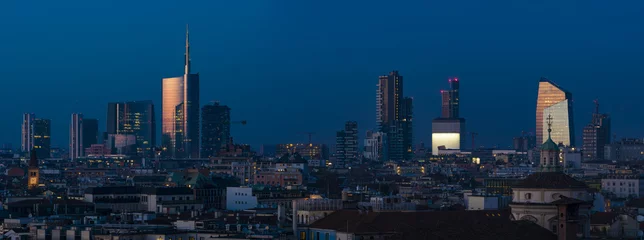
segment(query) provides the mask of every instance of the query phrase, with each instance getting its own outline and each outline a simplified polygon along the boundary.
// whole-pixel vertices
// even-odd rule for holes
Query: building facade
[[[353,121],[349,121],[345,123],[345,130],[338,131],[336,135],[336,162],[333,167],[341,168],[345,168],[347,164],[354,162],[358,159],[358,127],[357,122]]]
[[[609,175],[601,178],[601,188],[602,192],[612,195],[618,198],[639,198],[644,195],[644,178],[638,175]]]
[[[381,132],[387,135],[387,140],[384,145],[384,159],[392,161],[410,160],[413,156],[413,126],[412,122],[413,118],[413,98],[403,96],[403,78],[398,71],[393,71],[388,74],[379,77],[378,87],[376,97],[376,120],[378,128],[377,131]]]
[[[545,110],[550,107],[559,104],[555,107],[548,110],[554,119],[557,119],[554,125],[558,132],[553,137],[553,141],[557,142],[562,142],[568,146],[574,146],[574,133],[572,107],[572,93],[566,91],[551,81],[545,78],[540,78],[539,85],[536,109],[536,140],[537,144],[542,144],[547,133],[547,131],[544,127],[548,114],[544,114]]]
[[[386,137],[384,133],[380,132],[367,131],[366,136],[364,140],[364,146],[363,157],[369,160],[374,161],[384,161],[384,138]]]
[[[21,144],[21,151],[24,152],[30,152],[34,147],[34,128],[35,114],[31,113],[25,113],[24,115],[23,113]]]
[[[441,90],[441,117],[437,118],[432,121],[432,155],[439,155],[439,149],[462,149],[465,145],[465,119],[460,117],[460,103],[459,94],[460,84],[458,78],[449,78],[448,81],[451,89],[446,90]]]
[[[84,147],[83,144],[83,114],[74,113],[71,115],[70,132],[69,147],[70,151],[69,152],[71,160],[75,160],[78,158],[83,156]]]
[[[600,160],[604,158],[604,149],[606,145],[610,144],[611,138],[611,131],[610,118],[608,114],[599,114],[599,104],[597,100],[595,100],[596,108],[595,112],[593,114],[591,122],[583,129],[583,150],[584,158],[588,160]]]
[[[318,160],[328,160],[329,156],[329,150],[326,144],[308,143],[309,144],[304,143],[289,143],[291,144],[285,143],[287,144],[277,144],[275,150],[275,156],[282,156],[286,154],[290,154],[291,155],[297,153],[305,159],[309,160],[313,159]]]
[[[134,141],[129,143],[129,145],[135,145],[135,151],[128,154],[135,154],[142,157],[152,157],[154,154],[154,148],[156,145],[156,126],[154,106],[152,101],[132,101],[128,102],[116,102],[108,103],[107,124],[107,135],[123,135],[134,136]]]
[[[211,105],[205,105],[202,109],[202,121],[201,156],[203,158],[215,157],[221,149],[228,141],[230,137],[230,110],[229,106],[221,105],[217,102]]]
[[[162,106],[162,146],[166,156],[178,158],[199,158],[200,151],[199,140],[200,142],[199,121],[200,108],[199,93],[199,74],[191,74],[190,50],[189,37],[188,32],[186,32],[186,38],[184,71],[184,75],[179,77],[164,78],[162,82]]]
[[[51,148],[51,119],[38,119],[38,118],[34,120],[33,127],[33,138],[34,138],[33,142],[35,151],[40,158],[46,158],[50,157],[51,153],[50,154]]]
[[[606,145],[604,148],[604,159],[614,161],[631,161],[644,160],[644,141],[641,139],[628,138]]]

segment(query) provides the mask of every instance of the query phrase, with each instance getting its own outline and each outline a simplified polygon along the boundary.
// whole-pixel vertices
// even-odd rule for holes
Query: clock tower
[[[32,149],[30,154],[30,158],[28,166],[28,189],[33,189],[37,187],[39,183],[39,169],[37,155],[35,149]]]

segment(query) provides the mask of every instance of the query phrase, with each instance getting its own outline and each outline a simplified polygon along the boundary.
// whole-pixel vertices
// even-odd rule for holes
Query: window
[[[532,198],[532,194],[530,193],[526,193],[525,195],[525,199],[531,200],[530,199]]]
[[[302,231],[300,233],[300,240],[306,240],[306,232]]]

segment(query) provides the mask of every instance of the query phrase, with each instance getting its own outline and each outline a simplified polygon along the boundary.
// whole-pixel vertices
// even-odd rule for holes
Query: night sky
[[[599,97],[602,111],[611,114],[614,132],[619,138],[644,136],[642,98],[644,74],[644,2],[640,0],[624,1],[589,0],[581,1],[426,1],[313,1],[291,0],[221,1],[133,1],[41,0],[37,1],[1,0],[0,5],[0,79],[4,109],[0,122],[0,143],[7,142],[19,148],[22,112],[35,112],[37,117],[53,119],[52,144],[59,147],[68,147],[70,113],[81,112],[88,118],[99,118],[101,131],[105,130],[106,106],[110,101],[154,100],[159,134],[161,123],[161,78],[182,75],[185,25],[190,24],[193,70],[201,73],[201,104],[216,100],[231,107],[233,120],[248,120],[248,126],[233,126],[232,133],[237,142],[253,144],[308,141],[300,132],[315,132],[314,141],[333,143],[336,131],[348,120],[358,121],[361,140],[365,130],[375,127],[375,95],[378,76],[395,69],[404,76],[404,94],[415,98],[415,140],[429,143],[432,119],[440,115],[440,89],[448,86],[447,77],[457,76],[461,82],[461,115],[467,119],[467,129],[480,133],[476,142],[490,146],[510,146],[512,137],[524,131],[533,132],[538,79],[544,75],[573,93],[576,134],[580,144],[582,127],[590,121],[594,98]]]

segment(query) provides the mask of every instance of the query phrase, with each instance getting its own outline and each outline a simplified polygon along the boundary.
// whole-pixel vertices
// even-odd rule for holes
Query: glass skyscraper
[[[536,133],[535,131],[537,145],[541,144],[545,141],[543,136],[547,136],[547,128],[545,128],[549,113],[553,120],[552,131],[552,140],[556,143],[562,143],[567,146],[574,146],[574,132],[572,108],[572,95],[570,92],[566,91],[551,81],[545,78],[540,78],[539,85],[536,110]]]
[[[39,158],[46,158],[50,157],[51,153],[50,154],[51,146],[51,120],[47,119],[35,119],[33,125],[34,140],[33,141],[34,146],[32,147],[35,149],[36,153]]]
[[[198,158],[200,153],[199,138],[200,134],[199,129],[199,115],[200,111],[199,92],[199,74],[192,74],[191,69],[189,36],[188,32],[186,32],[186,38],[184,70],[184,75],[180,77],[164,78],[162,85],[162,145],[165,155],[169,157],[180,158]]]
[[[108,103],[107,132],[108,135],[118,134],[119,135],[133,135],[135,140],[136,155],[144,157],[149,157],[153,156],[156,142],[156,126],[154,106],[152,101],[134,101],[130,102]]]
[[[229,141],[230,135],[230,107],[216,103],[215,103],[211,105],[205,105],[202,109],[202,125],[201,158],[215,157],[224,145]]]

